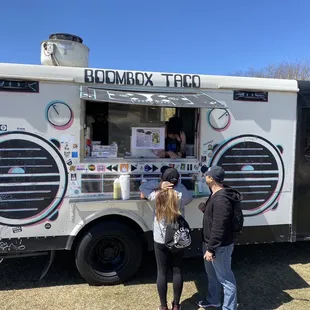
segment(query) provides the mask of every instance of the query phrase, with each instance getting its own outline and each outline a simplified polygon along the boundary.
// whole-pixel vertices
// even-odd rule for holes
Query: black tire
[[[105,222],[94,226],[84,235],[77,246],[75,254],[75,259],[77,268],[83,278],[87,281],[89,285],[113,285],[123,283],[132,277],[139,269],[142,259],[142,245],[137,233],[124,224],[116,222]]]

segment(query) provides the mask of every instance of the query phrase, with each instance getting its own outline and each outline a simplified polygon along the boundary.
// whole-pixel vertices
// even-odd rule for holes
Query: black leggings
[[[184,251],[180,251],[175,253],[171,253],[165,245],[154,242],[154,246],[155,254],[157,265],[157,288],[162,308],[163,307],[167,306],[167,275],[170,267],[173,273],[173,284],[174,298],[173,302],[175,305],[179,305],[180,299],[182,293],[183,287],[183,277],[182,270]]]

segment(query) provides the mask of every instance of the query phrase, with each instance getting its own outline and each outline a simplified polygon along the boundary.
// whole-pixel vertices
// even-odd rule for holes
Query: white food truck
[[[186,208],[185,215],[192,229],[192,246],[187,252],[188,256],[201,255],[201,238],[202,214],[197,205],[208,197],[209,191],[202,174],[210,165],[221,165],[226,171],[225,183],[238,189],[243,195],[242,206],[245,218],[245,226],[236,243],[241,244],[273,242],[291,242],[310,239],[310,177],[310,82],[300,82],[293,80],[268,79],[88,68],[89,50],[78,36],[66,34],[54,34],[41,43],[41,65],[32,65],[1,63],[0,68],[0,205],[0,259],[33,255],[50,254],[50,260],[44,271],[46,273],[57,250],[75,250],[77,269],[89,284],[116,284],[128,280],[138,271],[144,251],[152,250],[153,203],[142,197],[138,189],[143,180],[159,180],[161,167],[168,165],[179,170],[182,182],[195,198]],[[162,158],[159,154],[165,147],[165,124],[175,114],[183,123],[183,130],[186,136],[186,158]]]

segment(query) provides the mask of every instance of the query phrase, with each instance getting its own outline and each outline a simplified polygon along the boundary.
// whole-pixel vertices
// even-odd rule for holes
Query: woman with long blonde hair
[[[173,184],[169,182],[168,185],[165,181],[161,183],[161,188],[158,192],[155,199],[156,203],[156,207],[155,212],[156,218],[158,221],[165,220],[167,224],[170,224],[174,222],[180,213],[179,206],[179,200],[180,198],[177,193],[173,188]]]
[[[166,230],[168,225],[175,222],[180,214],[184,214],[184,206],[191,202],[192,198],[186,188],[179,181],[179,174],[177,170],[173,168],[166,168],[162,173],[161,182],[150,193],[150,188],[155,186],[153,182],[151,186],[152,181],[145,183],[140,186],[140,191],[144,193],[145,197],[151,200],[155,200],[154,225],[153,236],[154,234],[154,247],[157,266],[157,286],[160,302],[159,310],[169,310],[167,303],[167,277],[169,269],[171,268],[173,273],[173,284],[174,298],[172,304],[172,310],[181,310],[180,300],[183,288],[183,277],[182,270],[184,250],[172,252],[165,245]]]

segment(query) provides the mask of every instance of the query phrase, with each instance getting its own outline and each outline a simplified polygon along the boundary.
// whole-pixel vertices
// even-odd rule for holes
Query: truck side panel
[[[292,210],[295,154],[296,120],[296,109],[297,95],[293,93],[268,92],[214,91],[213,93],[216,98],[225,101],[228,106],[226,113],[215,109],[201,112],[202,125],[201,130],[201,159],[206,160],[207,166],[214,165],[222,165],[226,172],[225,183],[238,189],[245,196],[242,204],[245,217],[245,228],[239,242],[244,243],[281,241],[291,241]],[[244,94],[248,93],[247,98]]]
[[[16,248],[21,251],[44,249],[51,249],[56,248],[65,243],[65,238],[75,226],[70,220],[70,213],[68,191],[69,182],[68,175],[73,150],[66,157],[64,152],[69,141],[76,143],[78,148],[80,138],[79,133],[80,123],[78,87],[74,85],[40,82],[38,93],[0,92],[0,102],[2,109],[0,120],[1,127],[0,138],[1,157],[0,162],[0,210],[1,252],[13,251],[18,243],[24,245]],[[33,240],[28,238],[35,237],[35,244],[42,244],[38,246],[33,246]],[[41,238],[45,238],[50,236],[54,237],[37,242]],[[11,241],[15,238],[19,239],[15,242]]]
[[[1,153],[0,164],[0,229],[1,233],[0,253],[71,248],[73,238],[85,225],[106,215],[114,214],[126,217],[137,223],[143,232],[148,233],[152,231],[153,205],[145,200],[134,199],[126,202],[105,200],[99,197],[88,198],[79,191],[82,172],[78,168],[97,167],[98,162],[84,164],[80,154],[83,147],[82,132],[81,103],[77,85],[40,82],[39,93],[30,93],[0,92],[0,103],[4,108],[0,118],[1,131],[0,142]],[[267,100],[242,100],[231,90],[208,90],[214,97],[227,103],[227,111],[201,109],[200,114],[201,125],[199,129],[200,139],[200,157],[191,162],[189,170],[198,170],[203,166],[222,165],[227,172],[226,183],[238,189],[244,196],[243,208],[245,216],[245,228],[239,242],[244,243],[283,241],[291,241],[292,207],[294,168],[296,114],[296,93],[268,92]],[[207,197],[209,191],[205,190],[200,197],[195,199],[186,209],[186,217],[193,230],[194,242],[193,246],[200,252],[202,215],[196,206]],[[88,173],[102,175],[103,171],[88,169]],[[179,168],[182,175],[182,164]],[[158,179],[159,173],[153,176]]]

